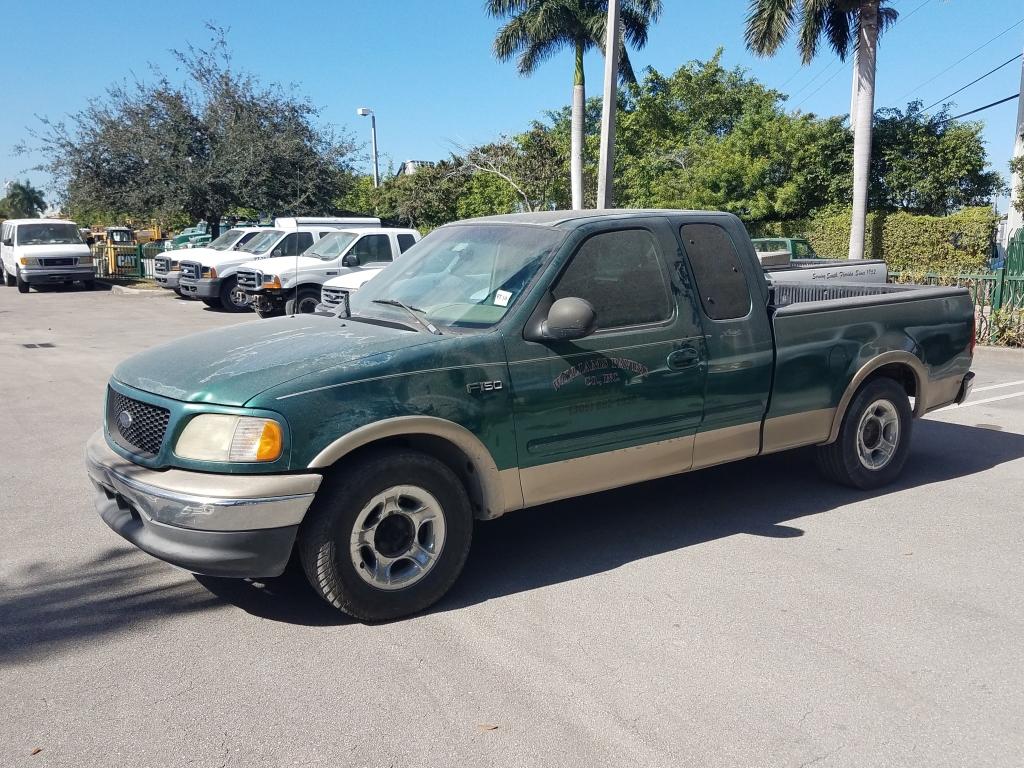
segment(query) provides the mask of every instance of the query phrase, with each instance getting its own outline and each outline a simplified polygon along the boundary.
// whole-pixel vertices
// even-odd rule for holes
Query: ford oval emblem
[[[129,429],[133,422],[133,418],[130,412],[126,410],[122,410],[118,417],[118,425],[122,431]]]

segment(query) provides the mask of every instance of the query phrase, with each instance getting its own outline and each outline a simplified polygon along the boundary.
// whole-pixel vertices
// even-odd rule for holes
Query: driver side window
[[[363,236],[353,246],[348,254],[357,256],[359,266],[377,262],[392,262],[392,257],[389,236],[381,234]]]

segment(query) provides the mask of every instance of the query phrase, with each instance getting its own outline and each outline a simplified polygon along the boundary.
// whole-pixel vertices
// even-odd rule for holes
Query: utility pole
[[[1018,192],[1024,180],[1024,172],[1015,172],[1011,178],[1011,188],[1010,205],[1003,237],[1003,247],[1008,246],[1010,238],[1014,232],[1024,226],[1024,216],[1015,206],[1023,203]],[[1020,89],[1020,96],[1018,100],[1018,108],[1014,140],[1013,158],[1024,157],[1024,114],[1024,58],[1022,58]]]
[[[598,184],[597,197],[597,209],[613,208],[613,182],[615,125],[617,98],[616,88],[619,64],[619,0],[608,0],[608,15],[606,25],[605,64]]]

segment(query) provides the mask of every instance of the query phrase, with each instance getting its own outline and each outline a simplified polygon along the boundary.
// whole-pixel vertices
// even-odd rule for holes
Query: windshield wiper
[[[395,306],[402,308],[418,323],[429,332],[435,335],[442,335],[441,331],[428,320],[421,319],[418,313],[423,313],[422,309],[412,307],[396,299],[374,299],[373,303]]]

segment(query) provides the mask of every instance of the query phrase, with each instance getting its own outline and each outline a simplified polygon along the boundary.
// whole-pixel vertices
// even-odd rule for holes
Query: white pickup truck
[[[238,303],[251,304],[260,317],[271,317],[283,314],[314,313],[321,301],[321,287],[335,277],[372,270],[371,276],[396,258],[421,238],[416,229],[346,227],[325,236],[301,255],[267,259],[242,265],[237,272],[238,291],[245,296],[235,298]]]
[[[382,271],[386,264],[368,265],[360,270],[332,278],[325,283],[322,287],[320,304],[316,308],[317,313],[335,314],[339,312],[347,313],[350,297],[372,278]]]
[[[180,260],[186,258],[191,261],[202,263],[203,259],[220,260],[222,252],[237,250],[258,235],[268,229],[257,227],[232,227],[205,246],[181,250],[185,253],[173,254],[168,250],[167,255],[157,256],[154,260],[154,279],[162,287],[181,295],[179,284],[180,276]]]
[[[187,298],[201,299],[207,306],[224,308],[229,311],[243,311],[249,308],[243,292],[237,291],[237,274],[239,267],[255,260],[272,259],[276,257],[294,257],[306,250],[325,235],[347,226],[380,228],[380,219],[371,217],[286,217],[275,219],[273,228],[263,228],[249,241],[233,250],[211,251],[204,249],[191,249],[181,256],[179,286],[181,294]]]

